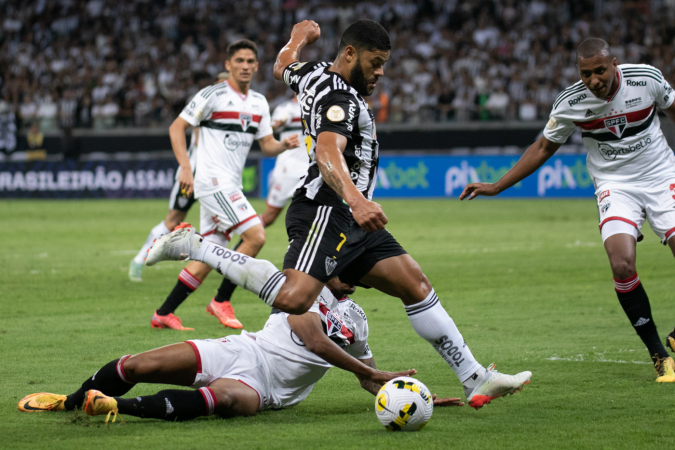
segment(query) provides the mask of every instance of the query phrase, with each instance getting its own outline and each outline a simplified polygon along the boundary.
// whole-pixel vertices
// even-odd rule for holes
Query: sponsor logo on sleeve
[[[573,106],[579,103],[585,99],[587,98],[587,94],[581,94],[575,98],[568,101],[569,105],[572,106]]]
[[[627,81],[627,85],[630,86],[635,87],[642,86],[646,86],[648,82],[644,81],[635,81],[628,79]]]
[[[555,116],[550,116],[550,118],[546,126],[548,129],[552,129],[556,127],[558,122]]]

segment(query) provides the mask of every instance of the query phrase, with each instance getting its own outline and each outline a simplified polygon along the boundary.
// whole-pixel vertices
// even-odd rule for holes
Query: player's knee
[[[293,315],[301,315],[307,312],[313,304],[315,299],[310,298],[309,296],[291,295],[284,295],[280,293],[276,298],[273,305],[276,308]]]
[[[253,248],[256,253],[265,245],[266,239],[264,230],[261,226],[260,229],[256,229],[253,233],[247,233],[247,235],[241,237],[249,246]]]
[[[136,355],[127,359],[123,364],[124,372],[127,378],[133,381],[137,381],[148,375],[155,373],[161,370],[162,361],[147,355]]]
[[[244,402],[239,401],[236,395],[233,394],[227,390],[219,389],[213,389],[216,398],[217,404],[216,403],[215,413],[221,416],[227,417],[238,416],[252,416],[257,412],[257,408]]]
[[[615,258],[610,261],[612,271],[614,278],[621,280],[626,279],[634,275],[636,272],[634,261],[627,258]]]

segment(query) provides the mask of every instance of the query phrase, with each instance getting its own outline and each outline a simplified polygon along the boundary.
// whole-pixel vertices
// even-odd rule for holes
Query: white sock
[[[456,326],[440,303],[433,289],[422,302],[413,305],[405,306],[411,324],[420,337],[429,342],[453,370],[462,382],[468,379],[483,367],[476,361]]]
[[[170,233],[170,230],[166,226],[164,220],[161,222],[152,229],[139,253],[135,256],[134,261],[138,264],[143,264],[147,255],[147,251],[152,245],[155,239],[159,239],[163,235]]]
[[[286,278],[271,262],[264,260],[259,260],[211,242],[203,241],[194,259],[203,262],[234,283],[256,294],[271,307],[277,295]]]

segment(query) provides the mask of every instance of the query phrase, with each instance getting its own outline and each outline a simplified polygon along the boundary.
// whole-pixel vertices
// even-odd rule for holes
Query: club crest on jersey
[[[247,113],[239,113],[239,118],[242,128],[243,131],[245,132],[248,128],[251,123],[253,118],[251,114]]]
[[[333,272],[337,265],[337,261],[334,259],[330,257],[326,257],[325,263],[326,275],[329,276]]]
[[[619,116],[621,117],[610,118],[604,120],[605,127],[613,134],[620,138],[623,132],[627,125],[627,121],[626,116]]]

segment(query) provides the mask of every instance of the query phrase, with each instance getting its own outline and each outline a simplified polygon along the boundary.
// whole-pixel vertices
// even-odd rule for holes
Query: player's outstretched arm
[[[311,312],[300,315],[290,315],[287,320],[292,330],[305,344],[308,350],[320,357],[327,362],[334,366],[353,373],[361,380],[367,380],[380,386],[393,378],[404,376],[411,376],[417,373],[414,369],[395,373],[377,370],[365,364],[347,353],[325,335],[319,314]]]
[[[299,138],[297,134],[292,135],[281,141],[275,139],[272,134],[271,134],[258,140],[263,155],[270,157],[276,156],[282,153],[286,150],[296,148],[300,146]]]
[[[350,173],[343,155],[347,142],[347,138],[337,133],[326,131],[319,134],[316,149],[316,161],[324,181],[351,207],[354,219],[365,231],[373,231],[384,228],[388,221],[380,205],[365,198],[351,180]]]
[[[185,132],[191,125],[181,117],[177,117],[169,128],[169,133],[173,151],[176,157],[177,161],[181,168],[181,172],[179,176],[179,184],[182,192],[189,196],[192,193],[194,184],[192,170],[187,152],[187,148]]]
[[[306,20],[294,25],[289,42],[282,48],[277,57],[273,70],[274,77],[278,80],[282,80],[283,71],[286,67],[294,62],[299,60],[299,55],[302,48],[316,41],[320,36],[320,30],[319,25],[315,22],[310,20]]]
[[[543,136],[528,148],[513,168],[506,173],[502,178],[495,183],[473,183],[466,186],[460,196],[460,200],[467,198],[470,200],[480,195],[487,196],[494,196],[509,188],[534,172],[540,167],[557,151],[562,144],[551,142]]]

